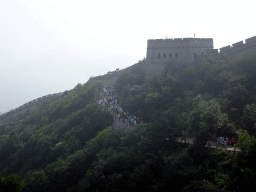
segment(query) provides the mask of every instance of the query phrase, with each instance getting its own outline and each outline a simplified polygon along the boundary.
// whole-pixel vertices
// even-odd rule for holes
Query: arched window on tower
[[[196,53],[194,53],[194,58],[196,58]]]
[[[158,58],[160,58],[160,53],[158,53]]]
[[[166,53],[163,54],[164,59],[166,59]]]
[[[170,52],[169,55],[170,59],[172,55]]]
[[[175,57],[178,57],[178,55],[179,54],[175,53]]]

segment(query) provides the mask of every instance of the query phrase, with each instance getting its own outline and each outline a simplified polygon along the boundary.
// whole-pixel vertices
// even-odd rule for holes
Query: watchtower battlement
[[[213,49],[213,39],[211,38],[175,38],[173,39],[149,39],[147,45],[147,61],[151,63],[158,63],[163,62],[163,60],[169,59],[175,57],[178,63],[179,62],[187,62],[191,63],[194,62],[196,55],[203,55],[207,54],[207,50],[209,49]]]

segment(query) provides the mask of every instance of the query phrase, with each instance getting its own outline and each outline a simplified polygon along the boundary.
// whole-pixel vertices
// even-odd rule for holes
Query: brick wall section
[[[89,79],[89,82],[94,83],[99,83],[100,80],[100,82],[101,88],[106,86],[109,85],[113,86],[117,78],[122,74],[131,70],[132,67],[136,66],[141,70],[145,72],[147,77],[151,77],[156,74],[158,74],[162,71],[164,64],[163,66],[163,62],[161,63],[155,64],[157,63],[151,63],[146,60],[144,60],[140,62],[131,66],[120,71],[115,72],[111,74],[108,74],[101,76],[96,77]]]
[[[219,59],[221,55],[227,53],[230,58],[231,63],[232,62],[234,62],[238,59],[244,54],[251,54],[255,55],[256,53],[256,36],[245,40],[246,42],[245,44],[241,41],[234,44],[233,44],[232,48],[231,46],[227,46],[220,49],[220,52],[215,54],[211,54],[212,57],[216,59]],[[197,62],[201,62],[205,59],[206,55],[202,55],[204,56],[197,56],[195,61]]]
[[[94,83],[98,83],[100,80],[101,88],[102,88],[108,85],[114,85],[115,82],[118,77],[122,74],[131,70],[133,68],[131,67],[138,66],[139,68],[139,70],[147,71],[149,74],[152,71],[151,66],[150,68],[146,60],[144,60],[131,66],[120,71],[116,71],[111,74],[108,74],[91,78],[90,78],[88,82]]]
[[[236,42],[238,43],[233,44],[233,49],[234,47],[238,47],[242,45],[243,45],[243,41],[239,41],[241,42]]]

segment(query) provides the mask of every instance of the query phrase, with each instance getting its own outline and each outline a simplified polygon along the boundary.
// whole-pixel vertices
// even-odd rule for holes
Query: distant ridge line
[[[61,93],[50,94],[40,97],[24,104],[18,107],[7,112],[0,115],[0,120],[1,120],[8,117],[8,116],[15,115],[13,114],[18,113],[26,109],[28,109],[32,107],[37,103],[38,103],[44,99],[46,98],[55,97],[61,97],[63,93],[64,92],[59,92]]]

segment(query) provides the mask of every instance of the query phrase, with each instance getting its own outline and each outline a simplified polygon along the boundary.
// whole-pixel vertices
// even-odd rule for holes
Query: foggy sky
[[[121,1],[74,1],[46,0],[42,1],[36,0],[0,0],[0,108],[0,112],[4,113],[36,98],[49,94],[61,92],[72,89],[79,83],[83,84],[87,82],[90,76],[102,75],[117,68],[123,69],[136,63],[146,57],[147,39],[179,38],[193,37],[195,32],[197,38],[214,38],[214,48],[219,48],[229,45],[256,35],[254,6],[252,1]]]

